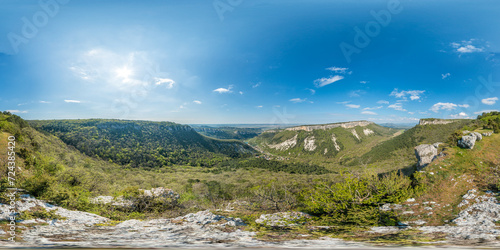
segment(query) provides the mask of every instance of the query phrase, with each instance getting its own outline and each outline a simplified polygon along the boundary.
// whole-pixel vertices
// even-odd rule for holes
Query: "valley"
[[[194,226],[174,223],[188,214],[201,217],[200,211],[208,210],[215,215],[243,219],[237,230],[252,232],[246,236],[263,243],[276,236],[282,241],[297,239],[306,229],[308,236],[304,240],[314,240],[326,236],[361,242],[383,241],[387,244],[433,244],[444,239],[458,239],[465,244],[472,244],[460,234],[455,235],[442,228],[438,237],[430,237],[426,232],[406,230],[408,226],[448,226],[465,207],[459,207],[460,197],[473,189],[482,194],[499,190],[498,153],[499,147],[498,114],[494,112],[467,120],[422,120],[421,124],[407,130],[385,127],[367,121],[295,126],[278,129],[222,127],[216,129],[203,127],[205,133],[215,133],[219,135],[238,134],[240,138],[222,139],[200,134],[190,126],[166,122],[89,119],[85,120],[48,120],[26,121],[5,111],[0,115],[1,141],[14,134],[19,145],[16,149],[18,172],[19,204],[30,204],[40,199],[62,208],[54,213],[38,205],[19,212],[17,216],[25,229],[19,231],[16,237],[43,237],[35,229],[54,219],[60,221],[67,230],[83,230],[65,221],[64,216],[74,216],[62,209],[88,212],[102,219],[89,226],[113,231],[117,229],[114,225],[139,219],[145,221],[164,219],[173,225]],[[296,226],[279,227],[262,225],[257,219],[264,215],[291,211],[305,212],[309,216]],[[439,143],[440,156],[422,170],[417,172],[417,159],[413,148],[422,144]],[[485,136],[473,149],[464,149],[457,146],[457,142],[466,132],[475,130],[481,133],[494,132],[490,137]],[[6,165],[2,164],[2,174],[0,182],[2,204],[6,201]],[[47,239],[56,247],[71,239],[55,231],[53,235],[61,240]],[[147,190],[166,189],[174,196],[163,196]],[[411,205],[433,202],[433,206]],[[388,234],[398,235],[392,240],[387,240]],[[138,230],[143,224],[134,224],[133,230]],[[3,231],[8,232],[6,224],[0,224]],[[109,201],[95,203],[96,198]],[[389,228],[400,225],[396,232]],[[466,177],[466,183],[456,181]],[[226,239],[237,240],[228,234]],[[0,161],[5,162],[5,156],[0,156]],[[89,231],[88,238],[96,237]],[[327,227],[327,231],[314,228]]]

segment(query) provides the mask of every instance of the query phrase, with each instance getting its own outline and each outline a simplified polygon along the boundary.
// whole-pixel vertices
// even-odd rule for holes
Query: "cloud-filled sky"
[[[420,118],[469,118],[490,110],[500,110],[500,33],[497,25],[500,21],[500,0],[464,1],[331,0],[247,0],[233,1],[223,0],[189,1],[154,0],[142,1],[120,0],[99,1],[94,0],[4,0],[0,9],[0,110],[8,110],[26,119],[105,118],[169,121],[192,124],[209,123],[296,123],[305,124],[339,122],[353,120],[369,120],[380,123],[414,123]]]

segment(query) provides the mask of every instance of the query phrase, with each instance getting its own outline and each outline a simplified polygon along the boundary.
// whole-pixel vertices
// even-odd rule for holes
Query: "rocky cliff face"
[[[311,125],[294,127],[285,129],[285,130],[290,131],[298,131],[300,130],[311,131],[319,129],[324,130],[340,127],[345,128],[353,128],[357,126],[364,127],[374,123],[373,122],[365,121],[354,121],[352,122],[338,123],[322,125]]]
[[[452,120],[437,119],[431,120],[427,120],[421,119],[419,123],[419,125],[426,125],[430,124],[432,125],[443,124],[447,124],[455,122]]]

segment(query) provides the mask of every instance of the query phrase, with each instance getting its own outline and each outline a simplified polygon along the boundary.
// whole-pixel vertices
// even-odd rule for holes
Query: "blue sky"
[[[169,121],[184,123],[298,123],[305,124],[339,122],[353,120],[369,120],[380,123],[409,123],[425,117],[448,118],[475,117],[483,111],[500,109],[500,31],[500,1],[486,1],[308,0],[205,0],[201,1],[57,0],[28,1],[24,0],[3,0],[0,10],[0,110],[9,110],[26,119],[109,118]]]

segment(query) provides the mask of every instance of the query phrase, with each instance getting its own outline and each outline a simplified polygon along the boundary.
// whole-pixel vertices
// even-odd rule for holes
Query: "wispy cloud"
[[[389,104],[389,102],[385,100],[381,100],[377,101],[377,104]]]
[[[365,84],[370,82],[369,81],[360,81],[361,84]]]
[[[165,78],[160,78],[156,77],[154,78],[155,80],[155,84],[157,85],[161,85],[165,84],[168,89],[174,88],[173,87],[175,83],[175,81],[171,79]]]
[[[230,90],[234,87],[231,85],[229,86],[227,87],[229,88],[218,88],[212,91],[214,92],[218,92],[219,94],[226,93],[232,93],[232,90]]]
[[[335,76],[331,76],[327,78],[323,78],[317,79],[314,81],[315,86],[318,88],[326,86],[330,84],[341,80],[344,79],[344,76],[336,75]]]
[[[364,110],[375,110],[380,109],[384,106],[378,106],[376,107],[368,107],[362,109]]]
[[[39,101],[39,103],[44,104],[49,104],[52,102],[46,101]]]
[[[473,43],[478,43],[476,42],[477,40],[475,39],[469,39],[471,40],[467,41],[464,40],[460,42],[455,42],[451,43],[451,45],[455,50],[456,52],[461,53],[466,53],[483,52],[485,48],[478,45],[473,45]]]
[[[198,104],[202,104],[202,102],[198,100],[194,100],[193,103]]]
[[[464,108],[468,108],[471,106],[468,104],[458,104],[459,107]]]
[[[330,67],[325,69],[336,73],[344,74],[349,73],[351,72],[347,72],[348,68],[337,67],[333,66],[335,67]]]
[[[242,95],[245,93],[243,91],[239,91],[239,94]]]
[[[255,107],[257,108],[263,108],[263,106],[261,105],[257,106]]]
[[[426,91],[424,90],[416,90],[400,91],[399,93],[397,88],[391,92],[390,96],[393,96],[400,99],[407,100],[407,96],[409,96],[411,100],[418,100],[422,97],[420,96]]]
[[[498,97],[491,97],[493,98],[489,98],[483,99],[481,101],[482,103],[488,105],[493,105],[498,101]]]
[[[361,95],[366,93],[365,91],[361,90],[353,90],[355,91],[351,91],[349,94],[350,97],[360,97]]]
[[[456,119],[466,119],[471,118],[464,112],[459,112],[461,113],[457,114],[450,115],[451,118]]]
[[[356,108],[354,109],[360,108],[360,105],[352,104],[346,104],[345,106],[349,108]]]
[[[370,115],[377,115],[377,113],[370,111],[362,111],[361,114]]]
[[[306,89],[310,91],[311,95],[314,95],[316,92],[316,90],[312,89]]]
[[[299,103],[303,102],[307,100],[307,98],[302,99],[300,98],[292,98],[294,99],[290,99],[289,101],[295,103]]]
[[[452,103],[444,103],[440,102],[435,104],[428,110],[430,110],[436,113],[440,110],[453,110],[459,105]]]
[[[13,114],[17,114],[15,113],[21,114],[28,113],[28,111],[24,110],[23,111],[19,110],[7,110],[5,111],[9,112]]]
[[[81,101],[77,100],[64,100],[64,102],[69,103],[81,103]]]
[[[387,107],[398,111],[407,111],[407,110],[403,108],[401,103],[394,103],[396,104],[392,104]]]
[[[447,74],[442,74],[442,79],[445,79],[451,76],[451,74],[449,73],[445,73]]]

